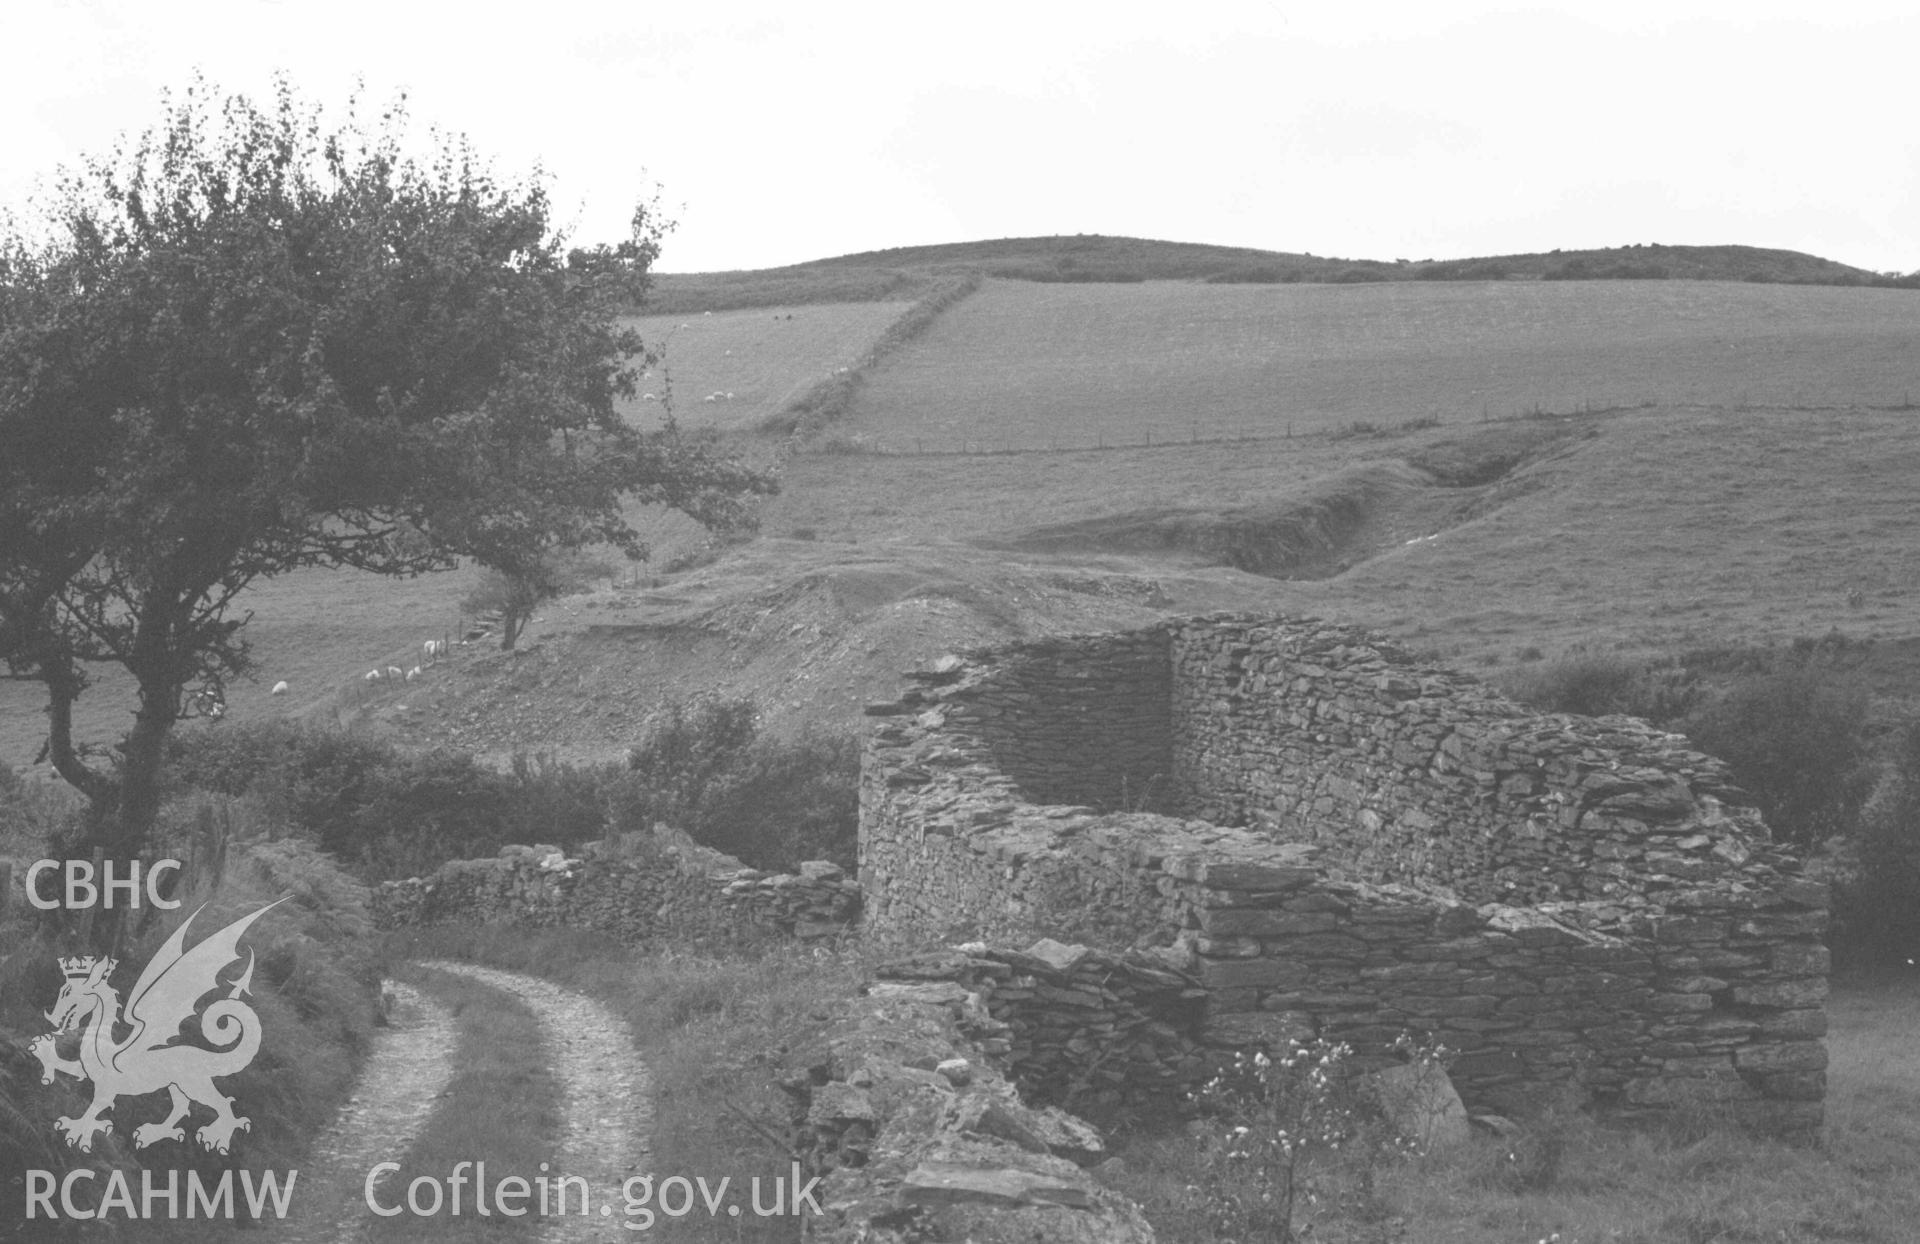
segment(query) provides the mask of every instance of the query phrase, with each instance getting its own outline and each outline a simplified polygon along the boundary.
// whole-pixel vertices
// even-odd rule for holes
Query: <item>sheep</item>
[[[730,402],[734,400],[734,394],[730,391],[724,392],[724,400]]]
[[[414,681],[422,675],[422,668],[417,665],[407,671],[405,675],[405,681],[410,682]]]
[[[651,392],[642,393],[642,402],[655,402],[659,400],[655,394]]]
[[[364,677],[364,681],[370,683],[377,682],[382,679],[382,674],[380,670],[376,669],[367,673]]]
[[[396,665],[387,667],[386,676],[387,680],[400,680],[403,676],[403,672],[401,668]]]
[[[713,395],[707,395],[702,400],[704,403],[711,404],[716,401],[716,397]]]
[[[440,658],[446,655],[447,647],[445,640],[441,639],[428,639],[423,645],[424,663],[430,665],[434,663]]]
[[[286,694],[289,690],[289,685],[287,681],[282,680],[275,683],[270,692],[270,695],[275,696]]]

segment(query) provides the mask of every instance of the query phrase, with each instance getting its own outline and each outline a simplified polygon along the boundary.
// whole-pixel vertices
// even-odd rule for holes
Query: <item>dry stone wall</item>
[[[1464,676],[1419,662],[1364,631],[1334,625],[1221,617],[1169,627],[1173,662],[1172,734],[1183,809],[1221,824],[1276,824],[1288,838],[1317,842],[1367,878],[1447,888],[1467,901],[1530,902],[1601,899],[1629,907],[1658,906],[1664,893],[1736,880],[1756,854],[1778,863],[1766,831],[1721,763],[1690,748],[1685,739],[1625,716],[1596,719],[1528,713]]]
[[[1167,805],[1173,793],[1169,636],[1157,629],[1107,637],[1098,645],[1072,639],[1043,639],[1023,646],[1005,656],[1013,668],[998,694],[986,694],[972,705],[974,712],[995,725],[984,737],[999,769],[1018,783],[1026,799],[1045,804],[1097,804],[1114,807],[1157,810]]]
[[[1470,1106],[1518,1111],[1555,1086],[1573,1086],[1600,1105],[1629,1114],[1707,1103],[1770,1130],[1797,1132],[1818,1126],[1824,1092],[1827,892],[1772,843],[1719,764],[1639,722],[1532,715],[1447,672],[1420,665],[1366,633],[1310,621],[1222,616],[1179,621],[1129,635],[1081,637],[945,659],[898,702],[881,706],[863,766],[861,864],[866,927],[880,937],[1011,940],[1046,935],[1113,949],[1151,948],[1202,986],[1186,1028],[1200,1044],[1223,1047],[1321,1035],[1355,1044],[1361,1070],[1388,1065],[1401,1032],[1433,1035],[1460,1052],[1453,1075]],[[1155,650],[1166,653],[1168,711],[1146,706],[1141,722],[1078,713],[1082,737],[1056,743],[1020,715],[1062,687],[1080,694],[1070,666],[1124,671]],[[1130,756],[1170,756],[1175,815],[1047,800],[1074,788],[1051,777],[1076,758],[1097,757],[1106,738]],[[1027,1082],[1089,1083],[1122,1045],[1104,1008],[1057,991],[1049,997],[1048,1039],[1066,1060]],[[1192,1062],[1175,1042],[1143,1065],[1176,1070],[1154,1081],[1173,1089]],[[1150,738],[1158,722],[1168,731],[1166,754]]]
[[[813,940],[848,933],[858,924],[859,887],[839,866],[823,861],[802,864],[799,875],[770,874],[744,866],[739,860],[693,843],[683,834],[660,828],[644,843],[590,844],[579,858],[569,858],[553,846],[507,846],[495,858],[449,862],[430,877],[383,883],[371,899],[376,923],[386,929],[455,922],[601,930],[631,944],[728,944],[786,937]]]

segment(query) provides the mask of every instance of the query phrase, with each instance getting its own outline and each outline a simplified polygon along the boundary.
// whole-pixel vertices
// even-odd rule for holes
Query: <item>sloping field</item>
[[[802,456],[789,465],[788,491],[768,508],[769,533],[805,528],[833,541],[972,539],[1012,560],[1077,561],[1156,578],[1211,564],[1278,578],[1264,589],[1272,605],[1381,627],[1404,639],[1474,664],[1513,660],[1527,646],[1553,651],[1575,643],[1654,649],[1817,636],[1838,625],[1852,635],[1898,638],[1920,634],[1920,510],[1912,496],[1920,471],[1920,411],[1819,411],[1675,408],[1446,427],[1406,437],[1277,441],[1067,453],[942,457]]]
[[[698,314],[624,317],[622,323],[637,329],[648,346],[663,349],[662,362],[638,383],[641,391],[664,399],[669,378],[675,414],[684,427],[740,430],[773,413],[839,368],[852,366],[896,318],[912,306],[910,302],[867,302],[743,309]],[[639,397],[622,404],[622,414],[641,429],[658,428],[663,418],[663,405]],[[715,392],[732,392],[732,400],[704,401]]]
[[[1520,648],[1537,645],[1549,651],[1574,643],[1668,651],[1742,641],[1779,642],[1839,628],[1856,637],[1903,638],[1920,634],[1920,508],[1913,499],[1920,476],[1920,411],[1641,410],[1590,422],[1600,433],[1514,471],[1501,502],[1451,527],[1361,562],[1340,577],[1308,586],[1310,607],[1352,615],[1477,663],[1514,659]]]
[[[967,443],[1043,448],[1323,430],[1356,421],[1391,424],[1434,415],[1448,423],[1535,410],[1566,411],[1655,404],[1808,406],[1895,405],[1920,397],[1920,295],[1912,291],[1713,282],[1417,282],[1360,285],[1048,284],[992,280],[870,374],[847,430],[892,450],[953,449]]]
[[[505,658],[468,648],[416,685],[368,687],[360,678],[372,665],[411,664],[422,640],[455,627],[474,572],[396,582],[346,574],[299,573],[248,594],[260,681],[229,688],[229,726],[280,715],[369,720],[411,738],[503,750],[624,740],[664,695],[758,684],[790,720],[853,718],[861,697],[887,691],[897,670],[961,643],[1217,608],[1279,608],[1360,622],[1480,668],[1580,642],[1649,650],[1817,635],[1833,627],[1894,640],[1920,636],[1920,411],[1850,408],[1920,397],[1920,295],[1901,290],[1655,282],[1323,286],[1087,285],[990,281],[869,373],[847,430],[905,447],[908,440],[1141,441],[1153,429],[1155,447],[981,456],[804,454],[785,461],[783,494],[764,505],[764,539],[676,573],[666,567],[702,543],[689,524],[641,522],[661,542],[653,565],[616,568],[617,587],[555,603],[525,641],[547,655]],[[650,341],[665,342],[679,412],[690,426],[747,427],[840,367],[854,366],[910,303],[896,302],[726,311],[634,321]],[[32,684],[0,682],[0,761],[26,767],[45,736],[43,702]],[[110,743],[129,723],[125,682],[105,676],[79,703],[81,737]],[[1483,422],[1482,408],[1629,403],[1613,414]],[[1310,432],[1363,419],[1385,425],[1436,412],[1443,425],[1410,434],[1337,438]],[[585,677],[568,653],[595,644],[632,677]],[[1285,429],[1295,438],[1188,444],[1184,434]],[[661,407],[636,401],[628,412],[645,426]],[[735,392],[731,405],[698,400],[716,389]]]

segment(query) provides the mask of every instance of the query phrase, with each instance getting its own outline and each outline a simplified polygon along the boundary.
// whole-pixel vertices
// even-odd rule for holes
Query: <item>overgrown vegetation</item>
[[[746,699],[707,699],[671,706],[630,753],[628,777],[611,785],[611,823],[615,831],[646,830],[659,821],[688,832],[694,839],[766,870],[793,871],[803,860],[826,859],[853,869],[858,815],[859,748],[855,737],[810,726],[790,740],[762,735],[756,704]]]
[[[1920,1020],[1920,993],[1911,978],[1902,983],[1839,987],[1830,1003],[1828,1129],[1817,1147],[1752,1136],[1708,1106],[1681,1113],[1663,1128],[1610,1126],[1579,1110],[1570,1089],[1502,1122],[1502,1135],[1478,1129],[1463,1145],[1422,1151],[1348,1140],[1307,1166],[1294,1221],[1298,1237],[1330,1244],[1540,1242],[1567,1244],[1700,1244],[1704,1241],[1763,1240],[1794,1244],[1843,1239],[1882,1244],[1903,1244],[1920,1209],[1920,1187],[1905,1177],[1920,1132],[1910,1086],[1918,1065],[1910,1032]],[[1230,1158],[1215,1125],[1199,1122],[1185,1131],[1123,1134],[1115,1141],[1119,1160],[1101,1171],[1104,1181],[1140,1204],[1162,1239],[1201,1244],[1277,1239],[1228,1221],[1247,1201],[1252,1164]]]
[[[1877,737],[1872,728],[1871,703],[1859,671],[1872,646],[1836,632],[1775,649],[1709,649],[1658,662],[1585,651],[1522,666],[1502,680],[1509,694],[1542,710],[1594,715],[1624,713],[1685,734],[1698,748],[1727,762],[1737,783],[1751,795],[1775,836],[1812,857],[1817,868],[1835,881],[1833,944],[1837,965],[1850,970],[1898,966],[1920,954],[1920,817],[1920,723]]]
[[[738,698],[671,705],[663,710],[624,766],[581,767],[521,754],[505,774],[482,766],[465,753],[442,749],[412,752],[365,734],[284,723],[204,732],[173,742],[169,769],[179,790],[250,799],[294,834],[339,859],[368,881],[423,875],[449,860],[491,856],[508,843],[547,843],[567,848],[663,821],[706,845],[768,870],[793,871],[803,860],[828,859],[852,868],[858,809],[858,746],[853,736],[811,727],[792,739],[762,735],[754,702]]]
[[[482,767],[468,755],[443,749],[410,754],[376,738],[352,732],[275,724],[243,730],[204,732],[174,745],[173,771],[176,782],[210,792],[253,797],[295,834],[337,858],[369,881],[426,874],[447,860],[491,855],[510,842],[574,845],[599,837],[606,823],[598,783],[593,772],[522,757],[506,775]]]

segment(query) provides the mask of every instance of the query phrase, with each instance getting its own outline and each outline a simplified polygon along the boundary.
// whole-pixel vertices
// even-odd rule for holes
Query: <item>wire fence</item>
[[[1181,447],[1200,445],[1272,442],[1311,436],[1371,435],[1400,432],[1401,428],[1379,429],[1364,425],[1357,430],[1320,426],[1296,433],[1293,423],[1276,430],[1270,426],[1224,428],[1169,424],[1083,436],[1039,435],[945,436],[937,435],[874,437],[858,434],[829,434],[799,446],[798,452],[813,455],[951,456],[990,456],[1041,453],[1075,453]],[[1421,426],[1439,426],[1437,420]]]
[[[1834,404],[1689,401],[1672,404],[1647,399],[1618,404],[1583,401],[1561,409],[1538,404],[1500,412],[1489,409],[1443,417],[1436,414],[1386,421],[1356,420],[1339,422],[1323,417],[1282,424],[1211,425],[1171,421],[1076,436],[1047,433],[976,435],[925,434],[876,437],[862,433],[828,432],[812,438],[796,438],[792,452],[810,455],[944,456],[995,456],[1046,453],[1077,453],[1302,440],[1384,439],[1437,428],[1510,421],[1568,418],[1685,406],[1717,410],[1911,412],[1919,409],[1906,393],[1899,402]]]

